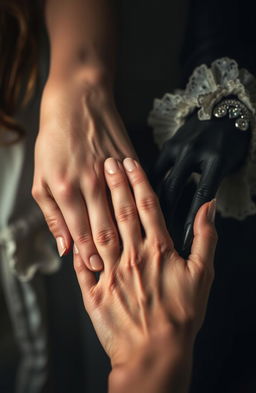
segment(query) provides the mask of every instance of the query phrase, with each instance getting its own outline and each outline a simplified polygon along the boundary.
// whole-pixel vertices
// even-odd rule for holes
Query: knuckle
[[[98,231],[95,236],[95,242],[100,245],[103,246],[107,246],[111,245],[116,244],[117,240],[117,235],[114,229],[112,228],[106,228],[108,229],[103,229]]]
[[[114,177],[113,175],[109,181],[111,191],[112,190],[118,189],[124,185],[125,183],[124,177],[120,174],[116,174]]]
[[[55,237],[57,237],[59,233],[59,225],[58,218],[56,216],[52,216],[46,215],[44,216],[49,229]]]
[[[158,201],[157,197],[153,194],[151,195],[149,195],[140,199],[138,203],[138,207],[140,210],[149,211],[153,211],[157,209],[158,207]]]
[[[188,327],[190,328],[194,323],[197,316],[195,309],[192,307],[187,307],[183,312],[181,316],[181,322],[183,326]]]
[[[180,178],[176,175],[170,175],[170,177],[166,177],[168,178],[165,180],[165,187],[168,192],[171,193],[176,191],[177,186],[179,179]]]
[[[203,185],[201,185],[199,189],[198,189],[196,194],[196,198],[200,200],[204,200],[209,198],[210,190],[209,192],[209,187],[205,184]]]
[[[156,237],[152,239],[150,239],[150,241],[151,249],[152,253],[155,258],[160,258],[165,255],[172,251],[172,244],[165,239],[160,237]]]
[[[73,262],[74,268],[75,271],[77,275],[80,275],[85,269],[84,263],[83,262],[80,258],[78,259],[79,258],[74,258]]]
[[[68,201],[72,199],[73,195],[73,185],[71,182],[66,180],[67,181],[62,181],[58,183],[56,187],[56,191],[60,198]]]
[[[41,201],[44,195],[44,190],[41,186],[35,185],[34,184],[31,191],[32,197],[33,197],[35,201]]]
[[[75,241],[75,243],[82,246],[85,245],[90,245],[88,244],[92,243],[92,237],[90,233],[89,232],[85,232],[83,233],[82,233],[76,236]]]
[[[131,247],[127,252],[125,260],[126,261],[124,265],[123,266],[125,270],[124,276],[126,276],[127,272],[127,271],[131,271],[132,266],[136,266],[142,263],[143,259],[142,255],[136,247]]]
[[[135,206],[133,205],[122,205],[118,210],[116,217],[119,222],[126,222],[136,218],[137,214],[137,211]]]
[[[142,184],[143,183],[145,183],[146,179],[145,180],[145,175],[142,173],[138,171],[135,171],[132,177],[131,178],[131,183],[133,187],[135,187]]]

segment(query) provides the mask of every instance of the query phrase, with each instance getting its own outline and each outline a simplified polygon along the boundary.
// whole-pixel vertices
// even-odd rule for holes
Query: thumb
[[[210,202],[206,203],[200,207],[196,216],[194,224],[194,238],[189,259],[193,261],[199,262],[202,264],[209,265],[213,264],[216,246],[218,238],[215,226],[216,200],[215,198]]]

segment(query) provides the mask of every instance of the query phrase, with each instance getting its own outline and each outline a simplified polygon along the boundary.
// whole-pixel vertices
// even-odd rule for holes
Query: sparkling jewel
[[[241,116],[241,110],[237,107],[232,107],[234,108],[230,108],[229,111],[229,117],[230,119],[235,118],[237,118],[240,114]]]
[[[246,105],[241,102],[237,100],[231,99],[226,99],[221,103],[216,106],[213,111],[213,115],[218,118],[222,118],[228,114],[230,119],[236,119],[235,126],[240,129],[240,130],[245,131],[247,130],[249,126],[250,116],[250,112],[246,106]]]
[[[235,125],[238,128],[243,131],[246,131],[247,130],[249,126],[249,122],[247,120],[239,118],[239,119],[236,120]]]
[[[222,117],[226,116],[227,114],[227,108],[224,106],[220,106],[214,109],[214,113],[215,117],[221,118]]]

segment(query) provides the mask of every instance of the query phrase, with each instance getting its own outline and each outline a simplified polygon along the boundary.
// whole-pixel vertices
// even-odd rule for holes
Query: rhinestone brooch
[[[235,99],[226,99],[221,102],[222,103],[217,104],[213,110],[213,114],[216,118],[220,118],[224,117],[228,114],[229,118],[232,119],[236,119],[235,124],[235,126],[239,129],[243,131],[247,131],[249,127],[250,122],[251,114],[247,106],[240,101]]]

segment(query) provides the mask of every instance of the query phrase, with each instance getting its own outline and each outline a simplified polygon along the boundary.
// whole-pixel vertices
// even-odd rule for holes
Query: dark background
[[[217,226],[219,234],[219,242],[215,262],[216,276],[211,295],[205,323],[198,337],[195,349],[195,358],[191,393],[256,393],[255,364],[256,341],[255,330],[255,284],[256,218],[251,217],[242,222],[217,217]],[[118,76],[116,84],[117,104],[142,163],[150,176],[157,157],[157,149],[153,142],[152,133],[148,127],[146,120],[154,98],[181,86],[183,64],[180,55],[183,45],[188,17],[192,15],[188,11],[188,0],[162,1],[122,0],[119,11],[119,30],[120,42],[118,58]],[[73,392],[102,393],[107,391],[107,376],[109,369],[109,363],[98,341],[83,307],[79,290],[73,270],[71,256],[64,257],[61,271],[51,276],[46,276],[45,280],[49,318],[49,329],[51,361],[50,367],[51,373],[45,392],[60,393]],[[181,233],[185,216],[192,196],[193,188],[187,188],[175,217],[178,241]],[[234,17],[232,8],[237,2],[224,1],[217,4],[230,6],[230,18]],[[244,14],[240,15],[244,24],[253,16],[245,10]],[[12,341],[10,324],[7,320],[4,327],[10,330],[9,340]],[[9,372],[8,377],[11,381],[14,377],[13,372]],[[8,350],[4,362],[8,362]],[[15,344],[10,344],[13,348],[15,353]],[[168,219],[173,219],[165,212]],[[220,6],[220,16],[223,11]],[[9,364],[15,364],[9,359]]]

